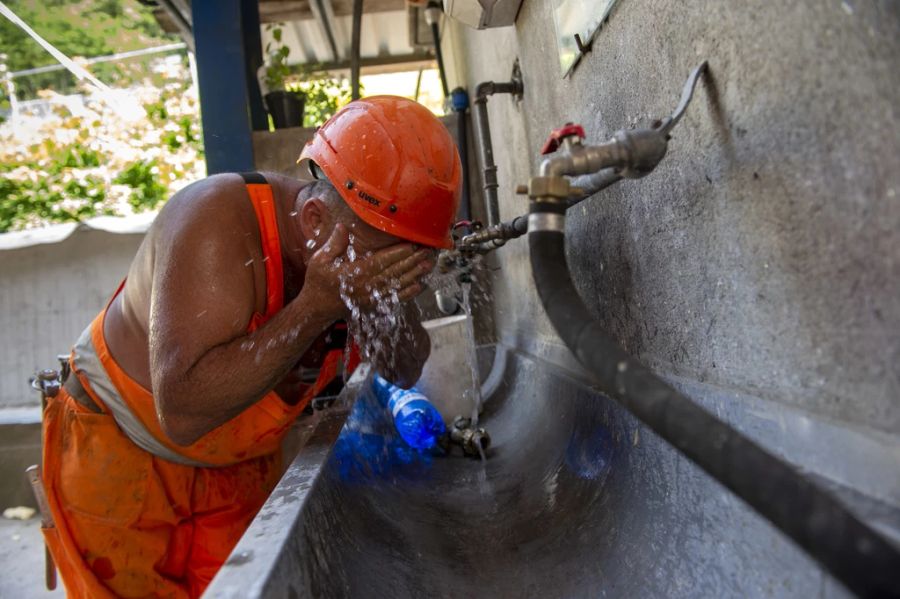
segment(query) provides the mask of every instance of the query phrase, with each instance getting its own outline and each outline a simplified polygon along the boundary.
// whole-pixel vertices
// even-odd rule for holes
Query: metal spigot
[[[486,253],[505,245],[506,241],[520,237],[527,232],[527,216],[521,216],[514,219],[484,228],[463,237],[459,243],[460,250],[464,252]]]
[[[571,185],[568,177],[575,175],[584,175],[612,168],[616,176],[627,178],[639,178],[651,173],[666,155],[671,131],[682,117],[689,104],[700,75],[707,70],[707,63],[703,62],[692,71],[683,89],[679,104],[672,115],[656,122],[649,128],[622,130],[615,133],[609,141],[596,145],[583,144],[584,130],[580,125],[569,123],[563,127],[552,131],[542,150],[542,154],[549,155],[541,164],[539,176],[531,178],[527,187],[529,198],[547,202],[561,202],[581,194],[582,190]]]
[[[49,397],[55,397],[58,393],[60,386],[60,380],[59,371],[52,369],[45,369],[36,373],[31,380],[31,386],[45,395]]]
[[[491,440],[490,436],[484,428],[477,428],[472,426],[471,419],[461,416],[455,418],[450,431],[450,440],[461,447],[466,456],[475,457],[483,457],[484,453],[490,445]]]

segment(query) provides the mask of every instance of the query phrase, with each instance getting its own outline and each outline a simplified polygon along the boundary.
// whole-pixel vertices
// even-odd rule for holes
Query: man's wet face
[[[357,255],[364,255],[369,252],[373,252],[398,244],[411,243],[403,239],[385,232],[379,230],[369,225],[354,215],[349,221],[344,223],[351,235],[352,244]]]

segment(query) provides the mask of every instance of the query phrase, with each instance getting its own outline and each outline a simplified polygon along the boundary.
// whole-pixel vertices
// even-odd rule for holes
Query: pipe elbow
[[[478,84],[475,89],[475,98],[474,103],[486,103],[487,99],[487,96],[494,94],[494,81],[485,81]]]

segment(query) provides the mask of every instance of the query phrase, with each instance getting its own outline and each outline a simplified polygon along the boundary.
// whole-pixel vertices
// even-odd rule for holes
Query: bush
[[[332,78],[315,78],[287,84],[287,89],[291,91],[301,91],[305,96],[304,127],[316,127],[321,125],[346,104],[351,100],[351,88],[349,80]]]
[[[116,112],[99,100],[89,99],[85,105],[54,94],[47,94],[54,112],[48,117],[21,116],[17,121],[0,124],[0,232],[33,227],[55,222],[78,221],[97,215],[125,215],[157,208],[181,187],[205,175],[200,133],[198,101],[185,65],[170,59],[164,62],[163,85],[147,84],[130,89],[147,111],[145,118],[133,118]]]

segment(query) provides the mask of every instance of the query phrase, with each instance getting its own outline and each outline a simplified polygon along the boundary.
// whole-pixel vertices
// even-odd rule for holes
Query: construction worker
[[[393,297],[403,305],[406,346],[373,358],[375,367],[399,386],[409,387],[417,380],[430,351],[429,339],[408,302],[423,290],[421,280],[433,267],[434,249],[451,246],[450,227],[458,205],[461,166],[454,143],[442,124],[423,106],[401,97],[377,96],[351,103],[322,126],[300,156],[318,180],[303,182],[272,174],[218,174],[184,188],[167,203],[149,230],[120,289],[75,344],[70,360],[71,374],[44,412],[43,480],[55,526],[43,532],[71,597],[197,597],[203,592],[273,488],[281,474],[280,445],[285,432],[312,399],[334,379],[343,348],[335,346],[336,325],[354,311],[364,320],[378,297]],[[297,374],[299,365],[321,367],[315,383],[305,385]]]

